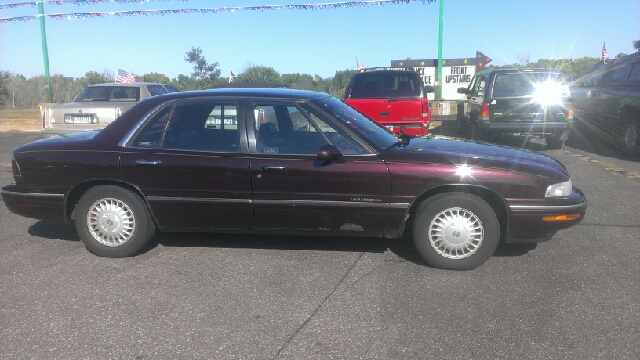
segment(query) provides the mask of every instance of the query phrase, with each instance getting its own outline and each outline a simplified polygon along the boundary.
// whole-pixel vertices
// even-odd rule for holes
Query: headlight
[[[572,183],[570,179],[568,181],[551,185],[547,188],[546,192],[545,197],[567,197],[571,195],[572,189]]]

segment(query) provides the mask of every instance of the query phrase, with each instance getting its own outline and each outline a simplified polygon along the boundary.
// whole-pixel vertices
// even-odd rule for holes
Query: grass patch
[[[0,112],[0,121],[18,121],[31,120],[40,121],[40,113],[39,109],[2,109]]]

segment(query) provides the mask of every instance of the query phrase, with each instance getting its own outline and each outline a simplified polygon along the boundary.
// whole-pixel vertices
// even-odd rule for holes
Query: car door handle
[[[285,166],[274,166],[266,164],[264,165],[262,165],[261,169],[264,171],[283,171],[287,169],[287,167]]]
[[[388,116],[391,114],[388,112],[380,112],[380,116]]]
[[[135,161],[136,165],[157,165],[161,164],[161,161],[159,160],[148,161],[143,159],[140,159]]]

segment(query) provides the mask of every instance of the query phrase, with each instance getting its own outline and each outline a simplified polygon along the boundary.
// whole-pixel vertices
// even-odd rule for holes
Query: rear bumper
[[[558,231],[569,228],[581,222],[586,213],[587,205],[587,201],[585,195],[578,189],[574,187],[571,196],[567,199],[562,200],[563,204],[559,202],[552,204],[534,204],[517,201],[508,201],[510,215],[509,222],[509,229],[506,241],[508,243],[516,243],[539,242],[546,241]],[[545,217],[571,216],[576,214],[580,216],[573,220],[564,220],[554,221],[544,220]]]
[[[529,122],[525,121],[511,122],[502,122],[498,123],[489,121],[477,120],[476,125],[479,130],[500,133],[517,133],[534,135],[553,134],[563,134],[569,131],[572,126],[572,122],[541,122],[535,121]]]
[[[34,193],[30,193],[20,192],[15,184],[3,186],[1,195],[6,207],[12,212],[16,214],[24,217],[60,223],[67,223],[65,215],[65,198],[64,194]]]

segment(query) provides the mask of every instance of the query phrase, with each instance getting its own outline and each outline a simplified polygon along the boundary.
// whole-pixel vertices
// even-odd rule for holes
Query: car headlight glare
[[[548,186],[544,197],[567,197],[571,195],[572,189],[572,183],[570,179],[568,181],[555,184]]]

